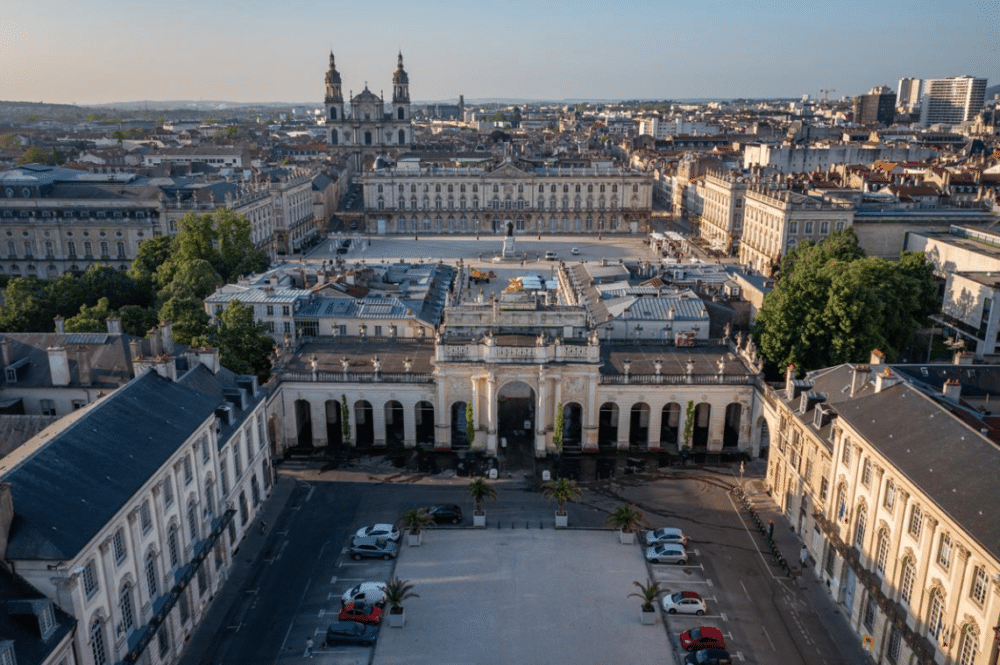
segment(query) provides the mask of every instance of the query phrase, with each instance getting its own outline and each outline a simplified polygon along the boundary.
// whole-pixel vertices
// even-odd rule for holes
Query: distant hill
[[[985,97],[986,101],[992,100],[994,96],[1000,94],[1000,84],[990,87],[985,89]]]

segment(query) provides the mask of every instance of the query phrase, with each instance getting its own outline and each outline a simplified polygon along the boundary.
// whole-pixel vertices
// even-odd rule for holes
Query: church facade
[[[399,54],[397,67],[392,76],[392,98],[388,109],[382,95],[377,95],[368,89],[367,82],[361,93],[349,96],[349,107],[345,105],[341,76],[336,68],[334,56],[331,51],[325,82],[325,121],[327,142],[335,154],[351,154],[354,158],[356,168],[361,169],[365,162],[378,156],[409,148],[413,142],[408,75],[404,69],[402,54]]]

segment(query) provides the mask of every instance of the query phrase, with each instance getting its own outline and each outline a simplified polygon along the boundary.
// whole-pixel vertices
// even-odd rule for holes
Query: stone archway
[[[374,422],[372,405],[366,400],[358,400],[354,406],[354,430],[356,446],[360,448],[366,448],[374,445]]]
[[[536,394],[534,388],[522,381],[512,381],[501,387],[497,394],[497,441],[509,467],[513,466],[519,468],[532,465],[535,453],[535,415]]]
[[[415,426],[416,442],[417,446],[426,447],[434,447],[435,443],[435,420],[434,407],[429,401],[420,401],[414,406]]]
[[[564,405],[563,410],[563,423],[562,443],[564,450],[567,449],[577,450],[582,449],[582,437],[583,427],[582,408],[580,404],[575,402],[571,402]]]
[[[392,448],[400,448],[404,447],[405,436],[404,417],[404,410],[402,404],[397,400],[391,400],[384,405],[385,438],[387,447]]]
[[[759,451],[758,455],[760,458],[767,459],[769,450],[769,440],[770,436],[769,431],[769,425],[766,417],[762,415],[758,419],[757,428],[758,434],[757,438],[759,445],[758,447]]]
[[[313,447],[313,435],[311,417],[311,406],[308,400],[298,399],[294,404],[296,431],[296,445]]]
[[[343,431],[341,420],[342,405],[340,401],[336,400],[327,400],[325,404],[326,428],[328,445],[338,447],[342,445],[343,439]]]
[[[608,402],[601,405],[599,413],[598,449],[613,449],[617,448],[617,435],[619,412],[618,404]]]
[[[739,433],[742,417],[742,412],[743,408],[741,404],[735,402],[728,404],[725,411],[723,441],[723,447],[736,447],[739,443]]]
[[[466,416],[467,408],[467,403],[464,401],[457,401],[452,404],[451,409],[451,418],[450,439],[451,449],[462,448],[467,448],[469,445],[466,428],[467,424]]]

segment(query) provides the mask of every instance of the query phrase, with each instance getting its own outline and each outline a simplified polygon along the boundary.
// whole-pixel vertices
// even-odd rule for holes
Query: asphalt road
[[[282,467],[281,474],[294,477],[298,483],[285,509],[275,521],[249,576],[217,634],[208,643],[207,653],[186,655],[186,661],[216,665],[272,665],[301,658],[306,637],[312,635],[318,648],[341,592],[361,579],[386,579],[394,569],[395,562],[369,561],[354,563],[342,553],[350,534],[365,524],[394,520],[404,508],[441,502],[459,503],[466,512],[464,527],[470,524],[472,506],[465,489],[468,479],[440,479],[368,470],[344,470],[323,473],[306,462],[296,468]],[[735,480],[727,471],[676,470],[652,479],[631,475],[586,491],[580,504],[570,504],[570,527],[603,527],[605,515],[625,498],[641,507],[651,526],[680,526],[689,535],[694,553],[690,567],[651,566],[652,575],[674,591],[689,587],[710,599],[710,614],[704,624],[720,626],[742,663],[834,664],[842,661],[835,644],[797,589],[761,554],[763,546],[758,534],[747,530],[727,490]],[[553,508],[529,482],[517,477],[498,484],[499,502],[486,505],[489,528],[551,528]],[[318,653],[326,663],[369,663],[373,650],[356,647],[342,647]],[[664,628],[674,644],[678,633],[699,623],[694,617],[668,617]],[[567,622],[566,631],[588,630],[585,622]],[[254,557],[249,546],[235,556]]]

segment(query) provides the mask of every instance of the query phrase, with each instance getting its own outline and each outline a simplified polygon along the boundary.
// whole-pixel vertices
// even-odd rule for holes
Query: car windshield
[[[361,589],[361,585],[356,585],[356,586],[349,590],[346,595],[351,596],[355,595],[359,593]]]
[[[683,593],[676,593],[671,597],[672,601],[676,603],[681,601],[683,597]]]
[[[689,635],[692,640],[697,640],[701,638],[701,634],[699,629],[695,628],[697,629],[692,629],[689,631]]]

